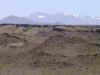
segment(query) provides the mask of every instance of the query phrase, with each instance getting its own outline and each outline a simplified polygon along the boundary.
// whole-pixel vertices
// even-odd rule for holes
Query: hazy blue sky
[[[62,12],[70,14],[77,14],[75,15],[80,14],[82,16],[100,16],[100,0],[0,0],[0,18],[3,17],[13,14],[19,16],[24,16],[24,15],[26,16],[31,13],[35,12],[40,11],[51,13]]]

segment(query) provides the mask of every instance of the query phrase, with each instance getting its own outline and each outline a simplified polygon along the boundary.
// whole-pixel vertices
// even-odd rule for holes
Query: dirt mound
[[[23,44],[27,41],[25,39],[20,37],[21,36],[18,36],[15,34],[3,33],[1,34],[0,35],[0,46],[7,47],[8,46],[12,46],[10,45],[14,46],[17,45],[15,46]]]
[[[90,54],[94,54],[98,52],[99,54],[100,50],[99,52],[99,46],[96,45],[91,43],[93,40],[93,43],[95,39],[90,37],[90,35],[87,33],[85,38],[84,35],[82,37],[81,33],[77,33],[77,34],[73,32],[74,33],[72,33],[69,35],[61,33],[56,33],[58,34],[54,33],[53,34],[55,35],[50,36],[46,41],[39,46],[39,49],[48,52],[46,53],[51,53],[56,55],[57,54],[67,56],[75,56],[80,54],[81,56],[81,54],[84,55]],[[92,36],[94,37],[95,36],[91,35]],[[75,35],[70,35],[73,34]],[[91,42],[90,40],[91,38]]]

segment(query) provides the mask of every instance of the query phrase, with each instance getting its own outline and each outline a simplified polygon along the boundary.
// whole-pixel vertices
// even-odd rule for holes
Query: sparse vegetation
[[[99,32],[100,26],[67,26],[63,25],[59,26],[58,25],[52,26],[46,25],[42,26],[38,25],[29,26],[25,25],[5,25],[0,27],[0,75],[43,75],[99,75],[100,73],[100,37]]]

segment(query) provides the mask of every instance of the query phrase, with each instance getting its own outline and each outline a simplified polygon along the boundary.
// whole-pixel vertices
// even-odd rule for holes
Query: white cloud
[[[38,16],[38,18],[42,19],[46,18],[46,16]]]
[[[77,13],[72,15],[77,18],[81,16]]]
[[[96,19],[96,17],[95,16],[91,16],[92,19]]]
[[[64,13],[65,16],[71,15],[77,18],[81,16],[77,13],[76,14]]]
[[[100,20],[100,17],[96,17],[97,20]]]
[[[73,15],[72,14],[64,12],[65,17],[66,16],[69,15]]]
[[[100,17],[92,16],[90,17],[93,19],[100,20]]]

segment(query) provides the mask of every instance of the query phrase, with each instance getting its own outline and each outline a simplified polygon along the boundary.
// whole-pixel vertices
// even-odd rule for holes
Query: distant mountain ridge
[[[50,14],[41,12],[36,12],[38,13],[34,13],[32,14],[27,17],[20,17],[12,15],[11,15],[0,20],[0,24],[52,24],[50,25],[55,24],[61,25],[59,24],[72,25],[100,25],[100,18],[98,17],[92,17],[88,16],[84,17],[78,17],[71,15],[67,15],[63,13]]]
[[[18,17],[13,15],[9,15],[11,16],[6,17],[1,20],[0,19],[0,24],[33,24],[35,22],[24,17]]]

